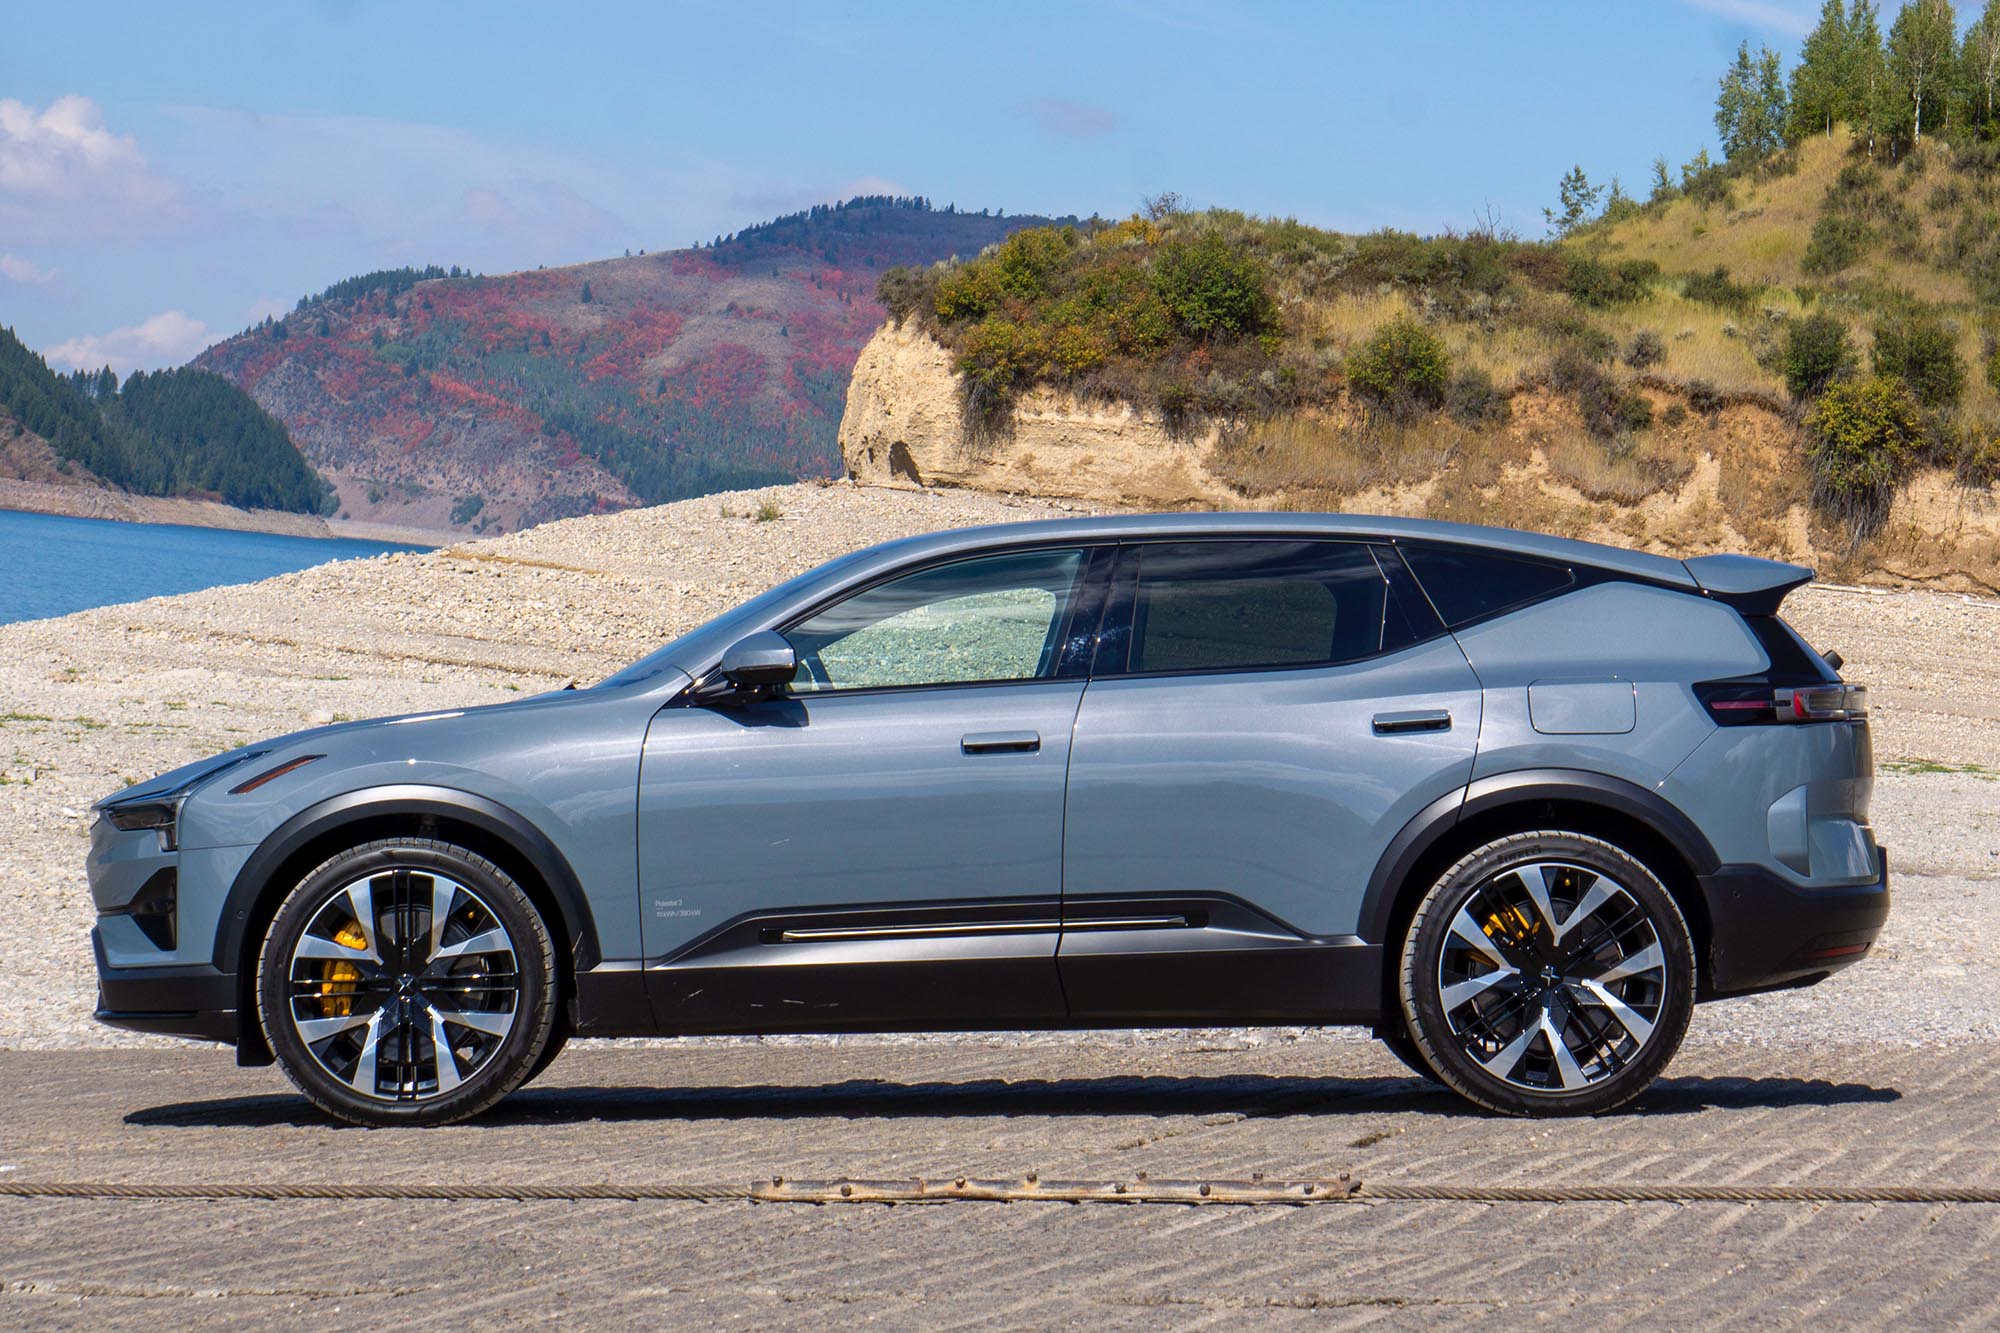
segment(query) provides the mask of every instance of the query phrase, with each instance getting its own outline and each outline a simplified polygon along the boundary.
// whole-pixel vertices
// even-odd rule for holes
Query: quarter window
[[[1473,550],[1412,546],[1398,548],[1446,626],[1451,628],[1570,589],[1576,581],[1570,569],[1564,566]]]
[[[1142,545],[1125,667],[1130,672],[1211,671],[1333,663],[1371,656],[1383,650],[1387,585],[1373,555],[1361,545],[1302,541],[1241,541]]]
[[[1031,679],[1052,675],[1064,620],[1084,557],[1080,550],[1026,552],[971,559],[924,570],[863,591],[785,631],[801,662],[793,693]]]

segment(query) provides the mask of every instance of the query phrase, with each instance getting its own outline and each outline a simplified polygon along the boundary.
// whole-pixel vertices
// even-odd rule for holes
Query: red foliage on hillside
[[[883,318],[873,288],[885,269],[969,254],[1041,219],[939,211],[907,201],[875,199],[819,208],[745,231],[714,246],[491,277],[358,279],[302,306],[276,326],[257,327],[209,349],[197,363],[235,380],[284,422],[307,458],[336,482],[345,511],[356,517],[447,526],[452,509],[476,494],[479,529],[512,528],[555,517],[830,473],[839,465],[835,434],[855,356]]]

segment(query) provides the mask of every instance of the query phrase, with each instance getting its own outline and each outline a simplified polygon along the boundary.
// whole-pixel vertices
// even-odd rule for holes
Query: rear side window
[[[1138,548],[1138,574],[1131,592],[1130,634],[1124,667],[1129,672],[1219,671],[1343,662],[1382,652],[1388,588],[1378,564],[1365,546],[1292,540],[1150,544]]]
[[[1573,573],[1565,566],[1476,550],[1402,545],[1398,549],[1445,624],[1452,628],[1568,590],[1576,584]]]

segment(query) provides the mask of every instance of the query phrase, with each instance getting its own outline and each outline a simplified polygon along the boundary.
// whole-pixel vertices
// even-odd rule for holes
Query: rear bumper
[[[1870,883],[1824,888],[1801,888],[1769,869],[1754,865],[1725,865],[1699,879],[1709,909],[1711,932],[1708,966],[1703,979],[1702,999],[1710,999],[1813,983],[1866,957],[1888,916],[1890,905],[1886,849],[1876,848],[1878,878]]]
[[[238,1041],[238,1023],[236,978],[204,963],[115,968],[107,962],[102,938],[96,930],[91,932],[99,979],[96,1020],[109,1026],[137,1032],[230,1043]]]

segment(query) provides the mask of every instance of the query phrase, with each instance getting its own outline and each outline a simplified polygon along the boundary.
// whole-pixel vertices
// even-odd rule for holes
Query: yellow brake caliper
[[[354,995],[362,978],[360,970],[355,964],[335,959],[327,964],[320,990],[323,1017],[347,1017],[352,1015]],[[367,948],[367,940],[358,922],[351,922],[334,935],[335,942],[352,949],[361,950]]]
[[[1511,945],[1518,946],[1530,938],[1541,926],[1540,921],[1532,920],[1517,906],[1508,906],[1490,915],[1482,928],[1490,939],[1502,940]]]

